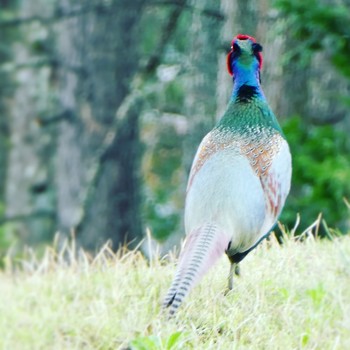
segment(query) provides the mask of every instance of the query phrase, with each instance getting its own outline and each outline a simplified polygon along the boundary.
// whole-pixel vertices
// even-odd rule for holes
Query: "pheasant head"
[[[263,49],[261,45],[256,42],[255,38],[247,35],[239,34],[232,41],[231,45],[231,49],[227,56],[227,65],[228,71],[231,76],[235,76],[235,71],[240,68],[254,68],[260,71],[262,67],[263,58],[261,53]]]
[[[254,88],[254,91],[263,98],[264,98],[263,94],[260,88],[260,71],[262,67],[263,59],[261,52],[262,52],[262,46],[252,37],[248,35],[239,34],[232,40],[231,49],[227,56],[227,67],[229,74],[233,77],[234,83],[233,95],[235,98],[240,88],[248,86]]]

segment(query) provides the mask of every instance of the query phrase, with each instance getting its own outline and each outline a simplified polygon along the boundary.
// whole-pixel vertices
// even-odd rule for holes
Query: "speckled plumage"
[[[264,96],[260,86],[260,69],[262,64],[261,47],[253,38],[241,34],[233,40],[232,49],[228,57],[229,71],[234,77],[233,93],[225,113],[213,130],[206,135],[200,145],[192,165],[187,190],[185,213],[185,227],[188,237],[183,251],[180,257],[176,275],[164,302],[164,307],[170,307],[170,314],[174,314],[184,298],[193,286],[225,251],[231,262],[229,288],[232,288],[232,273],[234,266],[244,258],[270,231],[275,224],[289,192],[291,176],[291,158],[288,145],[280,127]]]

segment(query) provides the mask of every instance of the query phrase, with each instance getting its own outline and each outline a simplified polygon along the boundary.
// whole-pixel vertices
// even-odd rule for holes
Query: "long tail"
[[[174,314],[190,290],[209,269],[225,251],[229,243],[229,236],[224,233],[215,223],[207,223],[190,233],[185,244],[183,251],[180,256],[179,262],[175,276],[171,286],[164,300],[163,307],[165,308],[169,307],[170,316]]]

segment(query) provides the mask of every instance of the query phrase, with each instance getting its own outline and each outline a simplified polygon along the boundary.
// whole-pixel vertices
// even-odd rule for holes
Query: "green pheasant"
[[[195,156],[189,177],[185,209],[185,228],[188,236],[183,250],[180,256],[175,278],[164,300],[164,307],[169,307],[170,314],[174,314],[192,287],[209,269],[219,257],[226,253],[231,263],[228,288],[232,288],[233,272],[239,262],[267,236],[276,223],[281,212],[290,189],[291,175],[291,157],[288,144],[276,119],[267,102],[260,85],[260,71],[262,67],[262,47],[253,37],[239,34],[233,39],[231,50],[227,57],[227,69],[233,77],[233,92],[226,111],[214,129],[204,137]]]

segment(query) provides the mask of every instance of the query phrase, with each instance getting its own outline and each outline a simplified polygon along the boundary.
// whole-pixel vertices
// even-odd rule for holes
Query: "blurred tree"
[[[111,238],[115,248],[125,241],[138,240],[143,236],[142,217],[157,238],[165,239],[172,232],[182,232],[181,222],[188,171],[200,140],[222,114],[231,95],[232,81],[226,70],[226,52],[234,35],[241,33],[253,34],[264,47],[264,64],[261,78],[265,93],[279,119],[285,119],[287,136],[291,143],[295,168],[293,188],[284,219],[290,227],[294,223],[293,214],[301,212],[303,223],[308,225],[317,211],[324,211],[332,226],[345,221],[340,197],[348,192],[341,166],[348,166],[344,158],[348,149],[340,129],[350,131],[349,111],[343,105],[349,102],[349,75],[347,62],[349,53],[348,0],[342,0],[334,4],[328,0],[305,2],[297,0],[252,1],[208,0],[153,1],[147,0],[94,0],[10,1],[0,0],[0,61],[0,108],[3,117],[0,122],[0,170],[3,174],[0,183],[0,215],[3,210],[1,231],[15,232],[26,244],[52,238],[56,228],[66,232],[76,227],[78,243],[91,250]],[[305,162],[322,175],[313,181],[310,171],[304,171]],[[297,114],[303,117],[301,122],[291,118]],[[338,140],[331,148],[332,137]]]
[[[0,120],[0,215],[3,215],[4,208],[5,188],[6,171],[8,150],[8,120],[6,112],[6,100],[10,95],[14,87],[9,73],[6,70],[0,69],[0,114],[2,117]],[[0,32],[0,63],[1,67],[5,62],[8,62],[11,58],[12,53],[9,47],[9,43],[14,34],[15,34],[13,28],[12,31],[4,30]],[[1,0],[0,3],[1,10],[0,15],[0,20],[13,11],[13,4],[11,5],[9,1]]]
[[[11,57],[7,57],[7,61],[2,66],[3,70],[8,73],[11,78],[12,86],[11,93],[1,97],[6,100],[6,111],[2,116],[8,116],[9,137],[6,141],[8,148],[8,160],[6,170],[6,195],[5,208],[6,220],[5,231],[12,236],[16,235],[21,241],[32,244],[51,238],[54,232],[55,212],[54,194],[52,187],[53,158],[52,129],[48,128],[43,132],[39,120],[42,115],[49,112],[50,98],[50,77],[51,71],[48,63],[50,36],[48,29],[39,22],[31,22],[23,27],[15,25],[4,26],[2,34],[7,36],[2,43],[7,43],[7,50],[11,52]],[[11,18],[26,18],[40,12],[42,16],[51,14],[52,4],[41,0],[34,3],[19,1],[12,8],[12,13],[4,13],[3,23],[9,22]]]
[[[83,15],[65,19],[59,22],[56,27],[57,56],[60,62],[58,73],[61,105],[67,115],[60,123],[58,132],[56,173],[57,193],[57,216],[59,229],[66,231],[78,225],[77,240],[83,247],[92,249],[110,239],[114,249],[126,242],[137,243],[143,235],[140,213],[140,176],[139,167],[140,155],[139,132],[139,106],[133,106],[118,126],[117,135],[102,155],[96,153],[107,134],[115,128],[115,113],[132,88],[131,84],[133,76],[138,70],[140,30],[138,24],[145,0],[129,1],[125,0],[103,1],[62,1],[58,10],[64,13],[72,12],[77,6],[88,8],[94,5],[93,10]],[[97,178],[89,178],[94,167],[98,167]],[[86,193],[93,180],[94,190]]]
[[[9,119],[7,111],[8,101],[14,89],[14,83],[10,73],[4,69],[0,69],[0,116],[1,114],[0,123],[0,218],[4,217],[5,213],[6,178],[7,171],[8,157],[9,144],[8,140],[9,136]],[[4,64],[12,59],[12,53],[10,47],[11,40],[17,33],[17,31],[13,29],[5,29],[0,32],[0,67],[3,67]],[[4,0],[0,0],[0,21],[12,14],[15,8],[14,4]],[[4,229],[0,225],[0,254],[7,249],[11,242],[12,237],[8,237]]]

